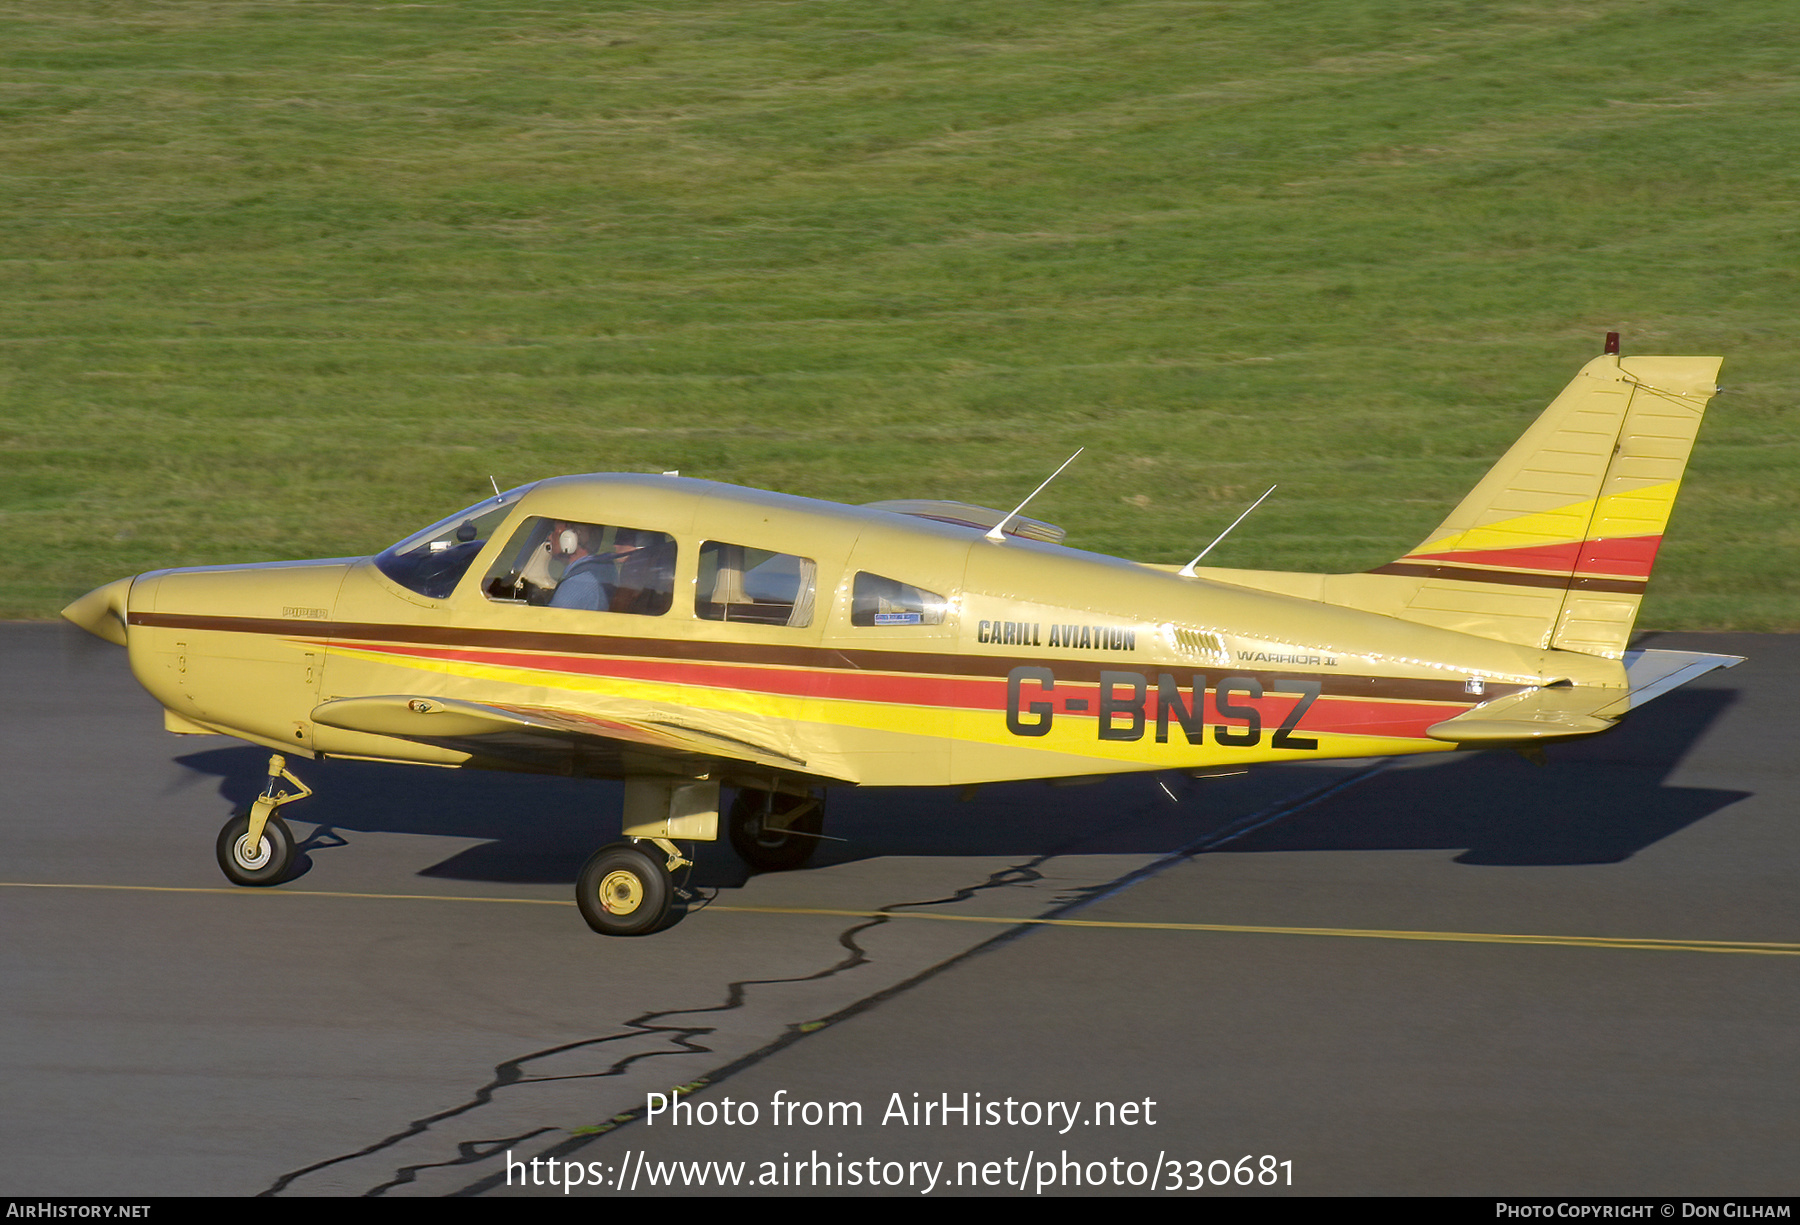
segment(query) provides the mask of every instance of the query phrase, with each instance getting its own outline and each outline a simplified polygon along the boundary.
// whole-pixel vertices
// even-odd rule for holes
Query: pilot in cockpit
[[[553,553],[564,566],[563,573],[549,602],[551,607],[599,611],[608,608],[611,583],[616,574],[615,559],[609,555],[596,554],[602,529],[592,525],[577,523],[556,523],[550,541]]]

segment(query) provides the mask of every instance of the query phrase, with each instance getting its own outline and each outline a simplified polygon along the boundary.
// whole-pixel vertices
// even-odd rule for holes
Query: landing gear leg
[[[674,839],[709,841],[717,837],[718,780],[709,778],[638,775],[626,777],[623,811],[624,841],[604,846],[589,859],[579,874],[576,890],[578,908],[589,926],[599,934],[623,936],[648,935],[666,925],[677,891],[671,877],[694,862],[678,850]]]
[[[297,844],[287,825],[275,812],[280,806],[311,795],[313,791],[287,770],[284,756],[275,753],[269,760],[268,778],[263,791],[247,812],[234,815],[221,830],[216,846],[218,861],[223,872],[233,883],[244,886],[271,886],[285,879],[293,864]],[[297,794],[277,789],[278,783],[284,779],[298,788]]]

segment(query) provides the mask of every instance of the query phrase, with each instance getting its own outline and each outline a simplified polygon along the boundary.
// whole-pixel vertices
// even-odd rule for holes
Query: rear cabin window
[[[799,627],[810,626],[813,617],[817,567],[812,559],[723,542],[705,541],[699,555],[695,603],[696,616],[701,619]]]
[[[853,626],[876,627],[942,624],[946,602],[941,595],[890,578],[859,571],[854,577],[851,620]]]
[[[489,600],[535,606],[655,616],[665,614],[672,605],[677,548],[673,536],[647,529],[536,517],[525,520],[482,583]]]

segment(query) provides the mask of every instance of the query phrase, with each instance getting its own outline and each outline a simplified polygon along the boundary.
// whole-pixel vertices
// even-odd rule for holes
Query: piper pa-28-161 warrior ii
[[[890,502],[854,507],[674,476],[603,474],[546,479],[487,499],[368,558],[162,570],[116,581],[69,605],[67,619],[128,649],[134,675],[163,705],[171,732],[223,733],[275,750],[264,794],[220,831],[217,854],[226,876],[242,885],[276,885],[291,868],[296,843],[276,809],[311,792],[288,770],[285,754],[622,778],[625,840],[599,849],[578,876],[581,914],[603,934],[646,934],[667,922],[684,841],[717,838],[722,785],[736,791],[725,822],[732,845],[756,868],[799,867],[818,840],[824,789],[840,785],[957,785],[1511,746],[1602,732],[1636,706],[1737,657],[1627,648],[1634,618],[1721,360],[1713,357],[1621,357],[1610,351],[1589,364],[1429,538],[1406,556],[1368,572],[1322,575],[1141,564],[1065,547],[1053,525],[954,502]]]

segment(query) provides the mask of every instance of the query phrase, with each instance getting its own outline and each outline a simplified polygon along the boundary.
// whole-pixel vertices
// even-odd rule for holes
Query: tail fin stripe
[[[1369,573],[1466,582],[1564,590],[1601,591],[1623,594],[1642,594],[1646,588],[1647,579],[1614,579],[1564,572],[1552,574],[1446,565],[1415,564],[1408,562],[1397,562],[1372,569]]]
[[[1512,568],[1553,573],[1559,576],[1594,574],[1648,579],[1661,541],[1661,535],[1642,536],[1566,542],[1561,544],[1510,549],[1471,550],[1410,554],[1406,560],[1448,562],[1492,568]],[[1376,572],[1393,572],[1386,567]]]
[[[1608,529],[1598,534],[1613,537],[1659,534],[1678,490],[1679,481],[1666,480],[1618,490],[1545,510],[1508,517],[1429,540],[1408,556],[1431,556],[1448,552],[1539,547],[1545,546],[1525,541],[1574,544],[1593,536],[1588,527],[1599,521]],[[1615,530],[1633,520],[1640,525],[1640,531]]]
[[[1566,575],[1575,565],[1579,554],[1580,542],[1572,541],[1550,545],[1529,546],[1506,549],[1474,549],[1410,554],[1408,560],[1431,560],[1545,571]]]
[[[1574,568],[1577,575],[1634,575],[1648,580],[1663,538],[1659,535],[1651,535],[1586,541]]]

